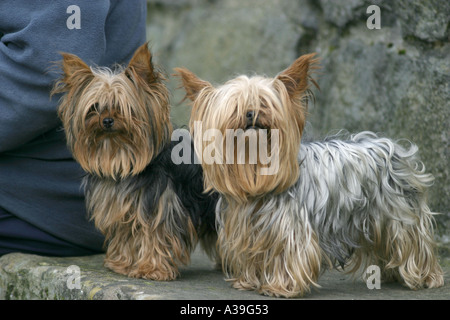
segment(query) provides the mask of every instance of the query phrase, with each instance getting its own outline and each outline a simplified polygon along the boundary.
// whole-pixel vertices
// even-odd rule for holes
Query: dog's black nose
[[[111,129],[114,124],[114,119],[112,118],[104,118],[102,122],[104,128],[107,129]]]
[[[246,117],[247,121],[253,121],[254,116],[255,112],[253,111],[249,111],[246,113]]]

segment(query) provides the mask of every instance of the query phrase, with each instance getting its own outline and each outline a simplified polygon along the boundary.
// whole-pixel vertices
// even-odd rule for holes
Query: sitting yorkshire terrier
[[[164,83],[165,77],[154,67],[149,49],[146,44],[138,48],[127,67],[117,67],[115,71],[107,68],[91,68],[75,55],[64,53],[62,63],[63,77],[55,84],[52,94],[63,93],[58,111],[65,130],[68,145],[74,157],[87,173],[84,182],[87,209],[99,230],[104,234],[107,247],[105,266],[116,272],[129,276],[157,280],[172,280],[178,276],[178,263],[185,264],[189,262],[191,252],[199,239],[207,252],[214,256],[216,234],[215,227],[215,196],[203,194],[203,177],[200,165],[190,164],[174,164],[170,155],[176,142],[171,142],[172,126],[170,120],[169,93]]]
[[[309,84],[317,85],[310,75],[318,66],[313,53],[301,57],[274,78],[240,76],[216,88],[184,68],[175,69],[181,78],[187,97],[193,101],[190,125],[197,155],[202,162],[206,190],[215,190],[221,195],[217,205],[218,242],[219,252],[229,281],[238,289],[255,290],[266,295],[287,297],[302,296],[310,291],[311,286],[317,286],[318,277],[325,265],[349,268],[349,272],[361,271],[369,265],[379,265],[383,279],[401,281],[412,289],[443,286],[443,274],[437,260],[435,243],[433,239],[433,217],[426,203],[426,191],[433,180],[417,157],[417,147],[412,145],[408,148],[369,132],[360,133],[343,140],[335,138],[320,142],[301,143],[308,98],[312,96]],[[259,158],[250,152],[252,145]]]

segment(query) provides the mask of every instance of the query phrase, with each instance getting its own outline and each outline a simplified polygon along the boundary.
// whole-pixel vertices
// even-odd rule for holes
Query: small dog
[[[203,174],[199,165],[191,164],[175,165],[171,159],[171,153],[176,142],[171,141],[172,126],[170,120],[169,93],[164,83],[165,77],[153,64],[148,45],[144,43],[135,53],[127,67],[118,66],[114,71],[108,68],[91,68],[75,55],[63,53],[62,67],[63,75],[55,85],[51,94],[63,93],[58,111],[66,133],[67,143],[75,158],[87,173],[84,182],[87,208],[96,226],[105,236],[106,251],[105,266],[114,271],[128,276],[156,280],[171,280],[177,277],[179,263],[185,264],[189,262],[191,252],[199,239],[206,251],[214,257],[216,233],[214,208],[217,201],[216,196],[203,194]]]
[[[198,158],[207,157],[209,153],[214,159],[202,162],[206,189],[219,191],[220,197],[217,205],[218,245],[224,269],[234,288],[257,291],[265,295],[287,297],[302,296],[318,285],[317,280],[324,266],[345,267],[353,273],[373,264],[380,267],[384,279],[402,281],[412,289],[443,286],[443,274],[437,260],[435,243],[433,239],[433,217],[426,203],[426,191],[433,180],[417,157],[417,147],[411,144],[409,148],[369,132],[363,132],[345,139],[332,138],[321,142],[301,143],[311,86],[317,84],[311,76],[319,64],[314,53],[300,57],[289,67],[274,78],[240,76],[216,88],[185,68],[176,68],[186,92],[186,97],[193,101],[190,125]],[[249,149],[254,135],[258,138],[266,137],[256,150],[266,147],[270,150],[270,159],[277,162],[278,170],[273,174],[261,174],[262,169],[267,169],[267,161],[239,162],[238,153]],[[213,140],[204,134],[216,131],[226,138]],[[230,135],[225,132],[231,129],[242,134],[246,140],[236,143],[240,138],[238,133]],[[216,161],[229,156],[231,161]]]

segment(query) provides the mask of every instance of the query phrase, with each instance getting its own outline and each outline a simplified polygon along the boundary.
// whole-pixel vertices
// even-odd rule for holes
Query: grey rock
[[[355,19],[355,15],[361,16],[364,11],[365,14],[365,8],[363,8],[365,0],[332,1],[334,0],[321,0],[319,1],[323,11],[325,20],[334,24],[339,27],[343,27],[350,22]]]
[[[403,36],[411,36],[427,42],[442,41],[449,41],[450,13],[450,1],[442,0],[416,1],[401,0],[397,1],[392,1],[393,9],[399,16],[399,21],[403,31]]]

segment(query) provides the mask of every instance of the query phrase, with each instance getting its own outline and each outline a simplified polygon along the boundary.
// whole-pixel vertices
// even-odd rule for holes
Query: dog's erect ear
[[[89,66],[82,61],[79,57],[73,54],[61,52],[62,58],[63,56],[63,60],[54,64],[63,71],[63,74],[54,85],[54,86],[51,92],[51,97],[55,94],[67,92],[70,88],[80,86],[81,83],[84,83],[93,77],[93,74]]]
[[[62,52],[61,54],[63,58],[61,65],[62,70],[64,73],[64,79],[63,81],[67,83],[70,79],[77,75],[84,75],[92,73],[90,67],[86,64],[77,56],[73,54],[67,53]]]
[[[148,43],[145,43],[138,48],[135,52],[125,72],[126,72],[129,77],[133,73],[137,76],[143,80],[148,84],[151,84],[157,81],[159,76],[155,71],[152,61],[152,55],[148,47]]]
[[[201,90],[207,87],[213,87],[210,83],[199,78],[192,72],[185,68],[174,68],[174,71],[178,73],[175,75],[180,76],[182,81],[182,85],[185,89],[186,93],[186,98],[189,98],[192,102],[196,99]]]
[[[315,57],[317,53],[312,53],[310,54],[302,55],[295,61],[286,69],[279,74],[276,78],[283,82],[287,90],[290,97],[292,98],[301,96],[308,92],[311,83],[318,88],[319,87],[316,81],[312,79],[311,74],[316,70],[320,68],[319,64],[318,66],[319,59]]]

